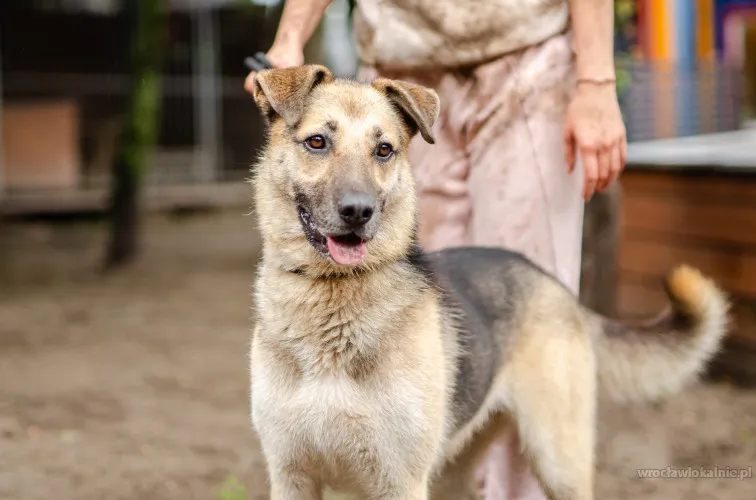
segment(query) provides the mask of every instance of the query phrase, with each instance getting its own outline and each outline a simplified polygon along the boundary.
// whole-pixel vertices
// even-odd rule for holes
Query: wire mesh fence
[[[638,61],[620,65],[629,74],[629,84],[621,96],[621,104],[627,127],[629,140],[636,141],[706,134],[738,129],[742,124],[745,109],[743,73],[741,69],[717,62],[688,66],[670,63],[662,64]]]

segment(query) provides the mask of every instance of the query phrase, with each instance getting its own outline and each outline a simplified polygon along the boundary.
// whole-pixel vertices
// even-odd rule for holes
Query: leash
[[[247,68],[252,71],[258,72],[267,69],[272,69],[274,68],[273,64],[269,61],[263,52],[258,52],[252,57],[248,57],[244,59],[244,63]]]
[[[283,2],[272,2],[268,1],[264,3],[264,10],[262,32],[264,43],[268,43],[274,33],[270,28],[275,26],[280,20],[280,15],[283,8]],[[253,57],[248,57],[244,59],[244,64],[248,70],[256,72],[268,69],[273,69],[274,66],[262,51],[257,51]]]

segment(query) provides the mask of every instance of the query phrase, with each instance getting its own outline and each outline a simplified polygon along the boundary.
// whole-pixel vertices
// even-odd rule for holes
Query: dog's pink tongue
[[[348,245],[335,241],[332,237],[327,237],[327,245],[329,253],[333,260],[342,265],[358,265],[364,260],[366,253],[366,246],[363,241],[356,245]]]

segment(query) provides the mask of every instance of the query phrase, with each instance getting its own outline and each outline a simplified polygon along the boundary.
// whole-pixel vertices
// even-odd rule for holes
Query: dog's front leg
[[[305,474],[299,473],[279,472],[271,474],[271,500],[322,500],[322,489],[318,482]]]

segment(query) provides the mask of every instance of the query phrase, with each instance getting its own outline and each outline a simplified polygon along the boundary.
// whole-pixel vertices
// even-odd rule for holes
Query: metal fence
[[[695,66],[685,66],[673,64],[656,64],[635,61],[619,65],[629,77],[629,84],[626,90],[620,97],[629,140],[636,141],[713,133],[738,129],[742,124],[744,116],[744,83],[742,70],[722,63],[708,63]]]

